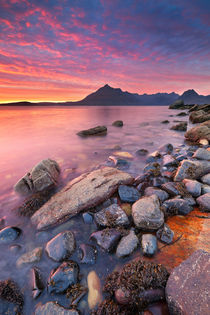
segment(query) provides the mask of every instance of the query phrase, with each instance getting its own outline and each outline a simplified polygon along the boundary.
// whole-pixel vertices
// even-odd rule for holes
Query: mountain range
[[[118,88],[114,88],[106,84],[95,92],[91,93],[83,99],[79,101],[73,102],[56,102],[58,103],[46,102],[34,103],[25,101],[21,102],[10,103],[4,104],[0,104],[6,106],[37,106],[68,105],[82,105],[86,106],[95,105],[101,106],[122,105],[169,105],[180,99],[184,101],[185,104],[199,104],[210,103],[210,95],[206,96],[200,95],[195,91],[193,89],[185,91],[182,95],[177,94],[173,92],[171,93],[141,94],[125,92]]]

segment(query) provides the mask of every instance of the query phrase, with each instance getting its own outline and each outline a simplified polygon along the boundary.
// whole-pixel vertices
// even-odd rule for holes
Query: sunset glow
[[[114,87],[119,87],[130,92],[142,93],[173,92],[182,93],[188,89],[194,89],[200,94],[206,95],[210,93],[210,38],[209,34],[210,21],[208,15],[210,11],[210,0],[195,1],[189,0],[182,1],[154,0],[65,0],[61,1],[55,0],[0,0],[0,103],[25,100],[30,101],[69,101],[80,100],[90,93],[107,83]]]

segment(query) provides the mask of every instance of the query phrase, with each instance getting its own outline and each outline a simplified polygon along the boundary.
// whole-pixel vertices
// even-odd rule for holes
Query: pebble
[[[101,284],[98,276],[95,271],[90,271],[87,277],[88,289],[88,304],[90,309],[91,309],[95,308],[98,304],[102,302]]]
[[[157,240],[156,236],[155,236],[151,234],[143,234],[142,237],[141,245],[142,247],[143,255],[149,256],[153,256],[156,253],[157,249]]]

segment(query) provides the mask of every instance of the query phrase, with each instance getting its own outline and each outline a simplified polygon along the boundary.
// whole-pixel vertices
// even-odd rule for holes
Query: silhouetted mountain
[[[194,90],[192,89],[190,89],[186,91],[177,99],[179,99],[183,100],[185,104],[201,104],[210,103],[210,95],[206,96],[200,95]]]

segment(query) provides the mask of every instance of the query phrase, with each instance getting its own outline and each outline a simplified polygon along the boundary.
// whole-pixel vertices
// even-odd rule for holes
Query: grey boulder
[[[98,212],[94,215],[94,218],[96,222],[99,226],[108,227],[122,226],[127,225],[129,224],[129,220],[126,214],[119,205],[115,204],[112,204],[112,205]]]
[[[202,176],[209,172],[210,172],[210,163],[207,161],[199,161],[183,160],[177,170],[174,179],[176,181],[181,181],[185,179],[185,178],[190,179],[197,179]]]
[[[201,210],[205,212],[210,212],[210,193],[207,193],[197,198],[196,200]]]
[[[193,158],[195,158],[201,160],[206,160],[210,161],[210,151],[207,150],[203,148],[200,148],[194,153]]]
[[[190,194],[194,197],[196,197],[200,196],[201,192],[201,183],[195,180],[185,179],[184,178],[183,182],[185,185],[185,187]]]
[[[167,199],[169,198],[169,194],[165,191],[158,188],[151,187],[147,187],[144,192],[145,196],[157,195],[157,196],[161,202],[163,202]]]
[[[119,243],[117,247],[116,252],[117,257],[122,257],[130,255],[137,247],[139,243],[139,242],[138,238],[133,230],[130,230],[129,234],[126,236],[122,237],[122,238]]]

